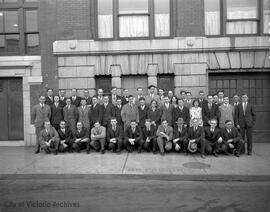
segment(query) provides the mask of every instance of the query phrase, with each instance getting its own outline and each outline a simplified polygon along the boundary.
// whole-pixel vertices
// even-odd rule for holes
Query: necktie
[[[211,110],[212,106],[212,104],[209,104],[209,110]]]
[[[113,128],[113,131],[117,130],[116,129],[115,125]]]
[[[135,128],[132,128],[132,132],[134,135],[135,131]]]
[[[58,103],[55,104],[56,108],[58,107]]]
[[[121,109],[121,105],[118,105],[118,108]]]
[[[245,116],[247,105],[247,103],[245,101],[244,106],[244,114]]]
[[[214,129],[212,127],[211,130],[212,134],[214,131]]]

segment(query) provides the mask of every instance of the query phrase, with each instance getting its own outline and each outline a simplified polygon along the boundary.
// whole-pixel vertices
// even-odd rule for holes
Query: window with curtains
[[[263,9],[263,20],[264,20],[263,24],[264,22],[263,27],[264,25],[263,29],[263,32],[266,34],[270,34],[270,1],[268,0],[264,0]]]
[[[204,1],[205,19],[205,34],[208,35],[219,35],[220,33],[220,1],[218,0],[206,0]]]
[[[37,6],[38,2],[34,0],[0,0],[0,55],[8,55],[35,54],[39,54],[39,37],[37,19]]]
[[[103,0],[99,0],[97,1],[98,38],[105,39],[142,38],[170,37],[170,31],[170,0]]]

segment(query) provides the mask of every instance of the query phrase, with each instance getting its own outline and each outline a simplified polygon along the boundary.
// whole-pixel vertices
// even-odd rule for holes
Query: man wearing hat
[[[173,136],[173,143],[175,151],[179,152],[182,148],[185,154],[187,154],[188,138],[188,128],[184,127],[184,122],[183,118],[179,117],[177,121],[176,120],[177,127],[174,127]]]
[[[203,127],[200,127],[199,124],[199,119],[195,118],[193,118],[192,121],[192,127],[189,128],[188,133],[188,139],[189,143],[188,146],[188,150],[193,153],[197,151],[198,150],[194,147],[196,146],[199,146],[201,150],[201,156],[204,160],[205,156],[205,146],[204,131]]]
[[[164,147],[167,152],[169,152],[172,148],[173,130],[173,128],[172,127],[168,125],[168,121],[166,120],[162,120],[162,122],[160,126],[158,127],[156,135],[157,135],[157,142],[160,152],[160,153],[163,157],[165,154]]]
[[[145,98],[145,101],[147,106],[150,106],[151,102],[153,99],[157,101],[157,105],[161,104],[160,103],[160,99],[159,96],[155,94],[155,92],[156,86],[152,85],[150,85],[149,87],[148,85],[149,93]]]

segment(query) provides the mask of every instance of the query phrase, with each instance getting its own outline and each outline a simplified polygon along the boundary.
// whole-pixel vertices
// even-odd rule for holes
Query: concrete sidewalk
[[[254,151],[252,156],[243,155],[239,158],[232,155],[229,156],[221,155],[217,158],[211,155],[207,156],[206,159],[202,159],[199,154],[186,156],[182,154],[170,153],[163,157],[158,154],[154,155],[151,153],[144,153],[140,154],[123,152],[119,155],[107,152],[103,155],[92,151],[88,156],[85,152],[77,153],[69,153],[54,155],[47,155],[43,153],[39,154],[34,154],[34,147],[0,147],[0,177],[29,175],[47,175],[64,174],[62,175],[79,174],[96,175],[97,178],[99,174],[126,176],[151,176],[168,177],[173,179],[194,180],[270,180],[270,144],[266,143],[256,143],[254,146]]]

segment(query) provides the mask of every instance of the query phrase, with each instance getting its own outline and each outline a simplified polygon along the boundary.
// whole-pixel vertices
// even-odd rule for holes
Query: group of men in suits
[[[89,155],[91,148],[104,154],[106,149],[119,153],[125,147],[129,153],[136,150],[140,153],[144,150],[148,152],[152,151],[155,155],[158,151],[163,156],[166,152],[175,151],[182,151],[186,154],[196,152],[200,152],[202,158],[205,158],[205,154],[212,154],[217,157],[219,153],[229,154],[230,152],[238,157],[245,151],[244,144],[245,135],[247,135],[247,149],[248,155],[252,155],[252,131],[255,121],[255,112],[253,107],[248,101],[248,95],[242,94],[242,102],[238,102],[234,105],[229,104],[229,98],[220,92],[217,100],[211,95],[207,95],[207,100],[203,91],[199,93],[199,104],[202,109],[203,126],[200,126],[199,119],[194,117],[190,122],[189,109],[192,105],[191,103],[190,92],[181,91],[181,98],[179,98],[176,105],[171,104],[172,95],[164,95],[164,89],[159,90],[159,95],[155,94],[156,87],[152,85],[148,86],[149,92],[148,96],[143,96],[143,88],[137,88],[137,96],[128,95],[128,91],[126,88],[123,96],[119,96],[115,87],[111,88],[111,95],[104,95],[102,89],[98,89],[98,95],[90,97],[88,90],[84,90],[83,97],[77,96],[77,89],[72,89],[70,98],[65,98],[65,91],[59,91],[59,95],[53,95],[53,90],[48,88],[46,97],[42,95],[39,98],[39,103],[33,107],[32,114],[32,120],[35,125],[37,140],[35,153],[39,153],[42,148],[47,153],[52,152],[56,154],[59,152],[79,152],[84,148]]]

